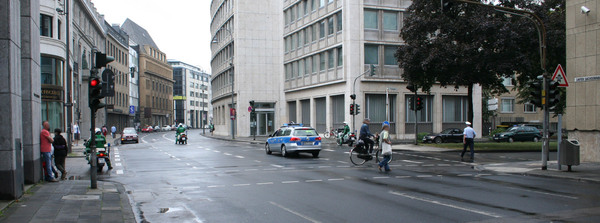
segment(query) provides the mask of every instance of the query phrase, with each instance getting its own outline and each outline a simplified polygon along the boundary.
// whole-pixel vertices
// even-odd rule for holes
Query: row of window
[[[383,57],[383,65],[397,65],[398,63],[397,58],[394,56],[398,49],[398,46],[390,45],[364,44],[364,50],[365,54],[364,61],[365,64],[369,64],[380,65],[380,57]],[[383,55],[380,54],[383,53]]]
[[[364,25],[365,29],[380,29],[381,26],[385,31],[399,31],[400,26],[399,25],[400,20],[399,19],[399,11],[386,10],[366,9],[364,11]]]
[[[167,63],[167,59],[166,54],[163,53],[158,50],[153,48],[154,47],[148,46],[150,52],[149,55],[158,60],[163,62]]]
[[[169,105],[171,104],[169,99],[157,97],[152,96],[152,108],[163,109],[161,110],[166,110],[170,109],[170,107]],[[151,96],[145,96],[148,98]]]
[[[284,11],[284,15],[285,25],[287,26],[295,21],[299,20],[320,8],[324,7],[325,5],[333,3],[333,0],[303,0],[289,7]]]
[[[172,92],[172,88],[173,87],[169,86],[163,82],[157,81],[146,80],[146,89],[150,89],[150,85],[152,90],[152,91],[167,94],[171,94]]]
[[[53,25],[54,23],[54,19],[51,15],[40,14],[40,35],[43,36],[52,38],[57,37],[57,39],[62,40],[62,22],[61,20],[57,20],[57,24],[56,35],[54,35],[55,30]]]
[[[512,113],[516,110],[514,110],[515,104],[515,99],[513,98],[503,98],[502,100],[501,98],[500,108],[500,112],[505,113]],[[536,106],[532,104],[528,103],[526,103],[525,102],[523,112],[526,113],[536,113],[537,111]]]
[[[208,103],[207,102],[191,101],[190,102],[190,106],[196,106],[201,107],[205,108],[203,107],[208,107]]]
[[[211,85],[212,90],[213,94],[212,93],[213,97],[215,96],[219,96],[215,93],[231,85],[232,81],[231,79],[232,75],[232,70],[230,69],[225,71],[212,80]]]
[[[213,16],[211,23],[211,25],[213,30],[218,28],[219,27],[214,27],[217,23],[214,22],[225,19],[231,13],[233,9],[233,0],[225,0],[219,7],[216,11],[216,12]],[[217,1],[212,1],[212,3],[219,2]]]
[[[190,97],[195,97],[207,99],[208,97],[208,95],[206,94],[202,94],[204,93],[198,92],[190,91]]]
[[[106,100],[107,104],[112,104],[119,107],[127,107],[130,105],[129,102],[129,96],[128,94],[124,94],[119,92],[115,92],[115,96],[113,97],[107,97]]]
[[[123,86],[127,86],[129,85],[128,80],[128,73],[124,73],[118,70],[114,67],[110,65],[107,65],[107,69],[110,69],[115,75],[115,84]]]
[[[286,80],[294,79],[298,77],[307,76],[310,74],[315,74],[319,72],[322,72],[328,69],[332,69],[343,65],[343,51],[341,46],[337,48],[331,49],[313,55],[285,64],[285,74]]]
[[[284,37],[285,47],[285,52],[293,51],[318,40],[324,38],[328,35],[332,35],[337,32],[341,32],[343,27],[342,26],[342,11],[314,23],[313,25],[308,26],[303,29]]]
[[[114,57],[115,61],[127,67],[128,67],[128,52],[123,51],[112,43],[113,42],[107,41],[107,54]]]
[[[213,59],[211,63],[211,66],[214,67],[218,67],[229,61],[232,61],[232,59],[234,55],[234,44],[232,43],[226,46],[218,52],[217,53]]]

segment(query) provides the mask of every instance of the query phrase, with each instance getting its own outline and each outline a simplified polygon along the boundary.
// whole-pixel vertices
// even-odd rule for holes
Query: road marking
[[[417,178],[425,178],[434,177],[432,175],[418,175]]]
[[[115,166],[122,166],[122,163],[115,163]]]
[[[520,190],[529,192],[541,194],[546,195],[560,197],[572,199],[578,199],[578,197],[571,196],[558,194],[546,192],[537,191],[533,190],[519,188],[513,187],[505,187],[507,188],[516,190]]]
[[[273,164],[270,165],[277,168],[283,168],[284,166]]]
[[[421,198],[414,196],[409,195],[402,193],[391,191],[388,193],[395,195],[400,196],[414,200],[416,200],[434,204],[465,211],[474,213],[491,217],[498,218],[503,217],[499,215],[494,213],[468,208],[458,206],[450,204],[445,203],[438,201],[425,198]]]
[[[282,181],[282,184],[288,184],[295,183],[299,183],[299,181]]]
[[[425,164],[421,166],[425,167],[432,167],[436,165],[434,164]]]
[[[244,171],[258,171],[258,169],[247,169]]]
[[[115,162],[120,162],[122,160],[120,159],[115,159]]]
[[[389,177],[373,177],[373,179],[387,179],[391,177]]]
[[[120,175],[123,174],[123,170],[116,170],[116,174]]]
[[[335,166],[338,168],[348,168],[351,166]]]
[[[331,166],[318,166],[318,168],[331,168]]]
[[[207,186],[208,188],[212,188],[225,187],[224,185],[210,185],[212,186]]]
[[[120,158],[120,155],[115,155],[115,158]]]
[[[402,160],[402,161],[410,163],[422,164],[423,162],[414,161],[408,160]]]
[[[197,167],[195,166],[191,167],[194,169],[197,169]]]
[[[410,178],[413,176],[396,176],[395,178],[399,179]]]
[[[233,154],[228,153],[224,153],[224,155],[231,156]]]
[[[271,185],[274,183],[272,182],[266,182],[262,183],[257,183],[257,185]]]
[[[336,178],[332,179],[328,179],[328,181],[342,181],[346,179],[343,178]]]
[[[180,161],[182,159],[176,158],[177,161]]]
[[[348,164],[348,162],[344,161],[338,161],[339,163]]]
[[[304,181],[309,183],[312,182],[321,182],[324,180],[308,180]]]
[[[188,166],[192,165],[190,163],[186,163],[187,167]]]
[[[449,164],[438,164],[438,166],[452,166]]]
[[[237,187],[246,186],[250,186],[250,184],[235,184],[232,186]]]
[[[332,152],[336,150],[331,149],[324,149],[324,151],[327,151]]]
[[[276,203],[272,201],[270,201],[271,204],[297,216],[302,218],[313,223],[320,223],[320,221],[315,220],[309,217],[294,211],[281,205]]]
[[[292,167],[285,167],[287,168],[282,168],[282,170],[293,170],[297,168]]]
[[[263,161],[255,160],[254,161],[254,162],[261,163]]]
[[[206,148],[205,149],[206,151],[210,151],[212,149]]]
[[[205,147],[199,146],[196,148],[203,149]]]
[[[219,153],[221,152],[217,150],[215,150],[212,152]]]
[[[237,158],[244,159],[246,157],[242,156],[234,156]]]

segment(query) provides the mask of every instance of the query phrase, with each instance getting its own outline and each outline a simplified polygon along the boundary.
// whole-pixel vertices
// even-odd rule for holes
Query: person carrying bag
[[[392,171],[389,167],[389,162],[391,159],[392,153],[392,149],[391,140],[389,132],[389,125],[385,124],[387,125],[383,125],[383,130],[381,133],[381,147],[382,151],[383,159],[379,164],[379,171],[383,171],[382,170],[383,167],[386,172]]]

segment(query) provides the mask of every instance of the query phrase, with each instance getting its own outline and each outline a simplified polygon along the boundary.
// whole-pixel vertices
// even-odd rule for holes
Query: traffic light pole
[[[417,104],[418,91],[416,90],[417,88],[415,87],[415,93],[413,97],[413,102],[412,102],[414,107],[415,117],[415,124],[414,128],[415,134],[415,145],[418,145],[418,115]]]
[[[90,170],[90,174],[91,186],[89,186],[93,189],[97,189],[97,159],[96,155],[95,128],[96,111],[94,108],[90,108],[91,112],[91,129],[90,127],[91,135],[90,140],[88,144],[90,147],[90,156],[89,161],[91,165]],[[92,76],[96,76],[98,74],[98,70],[96,68],[92,68]],[[95,56],[95,53],[91,54]],[[88,98],[89,101],[92,98]],[[91,82],[91,77],[90,80]]]
[[[548,93],[549,91],[549,79],[546,72],[544,72],[543,79],[543,83],[542,100],[544,113],[543,132],[542,158],[542,170],[547,170],[547,162],[549,158],[549,108],[550,110]]]

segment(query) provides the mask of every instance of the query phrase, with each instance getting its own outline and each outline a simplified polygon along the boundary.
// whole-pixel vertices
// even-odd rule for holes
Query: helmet
[[[348,122],[344,121],[343,124],[348,125]]]
[[[101,129],[99,128],[95,128],[95,133],[97,134],[101,134]]]

